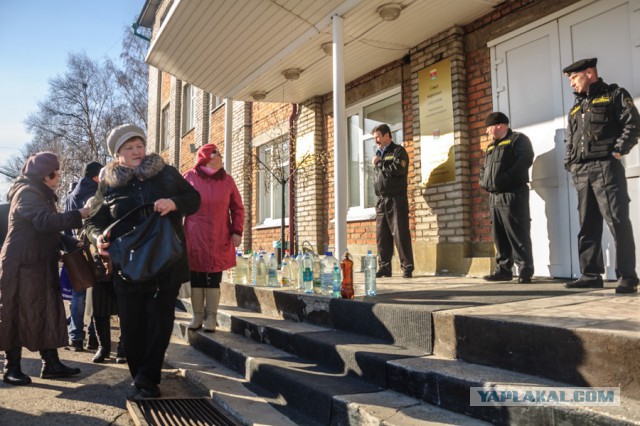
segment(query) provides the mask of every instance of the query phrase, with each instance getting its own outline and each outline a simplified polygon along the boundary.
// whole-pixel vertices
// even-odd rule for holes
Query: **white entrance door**
[[[640,78],[635,70],[640,66],[640,51],[635,45],[640,31],[640,1],[634,0],[632,6],[625,0],[602,0],[567,13],[566,15],[498,44],[492,48],[494,107],[510,116],[512,128],[530,137],[536,155],[531,173],[531,193],[532,237],[536,275],[559,277],[578,277],[580,273],[577,250],[578,219],[575,189],[562,165],[564,154],[564,131],[567,111],[573,103],[573,96],[568,81],[561,73],[563,67],[581,58],[598,57],[598,70],[606,82],[618,84],[628,89],[633,96],[637,96]],[[636,221],[640,208],[640,187],[639,183],[640,157],[637,147],[625,159],[630,195],[632,199],[631,213],[636,243],[640,246],[640,221]],[[615,278],[615,250],[611,236],[606,229],[603,240],[607,278]]]
[[[535,276],[571,277],[571,260],[572,250],[570,228],[568,188],[568,179],[563,167],[564,128],[562,95],[557,22],[552,22],[507,41],[496,46],[493,61],[496,65],[494,77],[494,108],[509,115],[511,128],[528,136],[531,140],[535,155],[534,163],[530,171],[531,186],[530,205],[532,216],[532,226],[531,230],[534,258]]]
[[[609,84],[614,83],[626,88],[634,96],[638,95],[638,87],[633,77],[639,73],[634,73],[634,61],[637,67],[639,54],[637,47],[633,46],[639,39],[633,37],[631,29],[640,27],[640,12],[634,11],[627,1],[615,0],[597,2],[559,19],[560,48],[563,64],[569,64],[582,58],[598,57],[597,69],[601,78]],[[638,214],[639,198],[638,178],[639,150],[635,148],[624,159],[629,190],[632,201],[631,210],[631,219],[633,224],[636,246],[640,246],[640,223]],[[607,279],[616,279],[615,270],[615,244],[607,226],[605,224],[602,243],[605,260],[605,274]],[[563,92],[565,105],[572,106],[574,97],[567,78],[563,78]],[[572,236],[576,236],[579,229],[578,221],[572,221]],[[637,264],[640,265],[638,258],[640,250],[636,250]],[[570,197],[576,197],[574,189]],[[636,2],[635,10],[639,7],[640,3]],[[576,245],[577,237],[573,237]],[[575,267],[579,274],[579,266]]]

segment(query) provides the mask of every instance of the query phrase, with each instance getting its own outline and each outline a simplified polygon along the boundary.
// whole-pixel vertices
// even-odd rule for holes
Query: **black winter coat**
[[[115,285],[123,287],[115,290],[125,292],[153,292],[178,287],[183,283],[189,281],[190,275],[183,228],[183,217],[195,213],[200,205],[200,195],[180,174],[174,167],[165,164],[159,154],[148,154],[136,169],[127,168],[114,160],[106,166],[103,179],[100,183],[92,205],[90,216],[85,222],[85,232],[94,246],[97,237],[111,224],[139,205],[150,203],[162,198],[170,198],[175,204],[178,210],[168,213],[173,225],[185,248],[185,254],[168,271],[152,281],[134,284],[115,280]],[[116,238],[144,221],[145,215],[151,212],[141,212],[112,230],[111,239]]]

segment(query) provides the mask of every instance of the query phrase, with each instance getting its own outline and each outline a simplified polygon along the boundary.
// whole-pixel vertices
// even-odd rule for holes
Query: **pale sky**
[[[101,61],[107,57],[117,60],[121,50],[122,38],[125,27],[130,28],[143,8],[145,0],[0,0],[0,164],[17,151],[31,139],[24,129],[23,121],[32,113],[37,111],[37,104],[47,96],[49,80],[66,72],[66,62],[69,53],[85,52],[89,58]],[[9,185],[0,176],[0,193],[3,200]]]

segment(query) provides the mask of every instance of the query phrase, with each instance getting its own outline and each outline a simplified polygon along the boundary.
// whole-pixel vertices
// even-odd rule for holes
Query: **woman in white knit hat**
[[[174,167],[166,164],[157,153],[146,154],[146,137],[143,130],[133,124],[126,124],[113,129],[107,140],[109,151],[115,159],[106,166],[88,218],[85,224],[87,234],[102,256],[109,256],[109,242],[143,222],[149,212],[142,208],[139,214],[130,216],[107,236],[102,234],[108,226],[138,206],[153,203],[152,209],[162,216],[168,215],[178,236],[184,244],[183,217],[194,213],[200,206],[200,195],[180,174]],[[117,271],[113,271],[114,287],[117,297],[121,328],[127,362],[134,381],[135,390],[131,397],[159,397],[162,365],[173,327],[175,305],[180,285],[190,279],[188,258],[185,253],[179,260],[152,280],[135,283],[127,282]]]

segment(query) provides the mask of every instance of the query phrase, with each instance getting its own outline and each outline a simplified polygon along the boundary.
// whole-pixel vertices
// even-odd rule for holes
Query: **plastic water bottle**
[[[246,279],[246,262],[240,251],[236,251],[236,266],[234,267],[233,282],[235,284],[244,284]]]
[[[258,267],[259,253],[256,251],[257,252],[253,253],[250,260],[251,264],[252,275],[251,276],[251,284],[255,286],[258,285],[257,275],[258,273]]]
[[[302,252],[299,252],[297,257],[298,267],[298,285],[297,289],[300,291],[304,291],[305,290],[304,277],[304,267],[303,262],[304,256]]]
[[[313,260],[309,254],[310,253],[305,253],[302,262],[303,278],[304,292],[311,295],[314,291],[313,284]]]
[[[257,285],[265,288],[268,284],[268,268],[264,258],[263,254],[260,254],[258,259],[257,266]]]
[[[299,273],[298,262],[296,257],[294,253],[294,256],[291,257],[289,261],[290,262],[289,285],[293,286],[295,288],[299,287],[298,286],[298,281]]]
[[[268,270],[268,287],[279,287],[278,277],[277,275],[278,263],[274,253],[270,253],[267,266]]]
[[[348,251],[346,251],[343,259],[340,264],[340,267],[342,271],[341,298],[346,299],[354,299],[353,278],[353,262],[350,258],[350,255]]]
[[[281,269],[280,286],[282,287],[289,286],[291,281],[291,266],[292,260],[289,254],[289,250],[285,250],[285,254],[283,258],[282,257]]]
[[[331,251],[327,251],[323,260],[321,264],[321,291],[323,295],[331,295],[333,291],[333,279],[334,267],[337,266],[337,260],[333,256]]]
[[[322,294],[321,285],[321,272],[322,274],[320,256],[314,253],[312,260],[313,263],[312,268],[313,292],[317,294]]]
[[[248,249],[247,253],[247,257],[243,256],[245,260],[246,268],[245,284],[252,284],[253,264],[252,259],[253,261],[252,251]]]
[[[334,264],[333,272],[332,293],[332,297],[338,298],[342,295],[340,295],[341,289],[341,283],[342,281],[340,268],[337,259]]]
[[[376,295],[376,278],[377,262],[376,257],[373,256],[371,250],[369,250],[365,259],[365,294],[368,296],[372,296]]]

